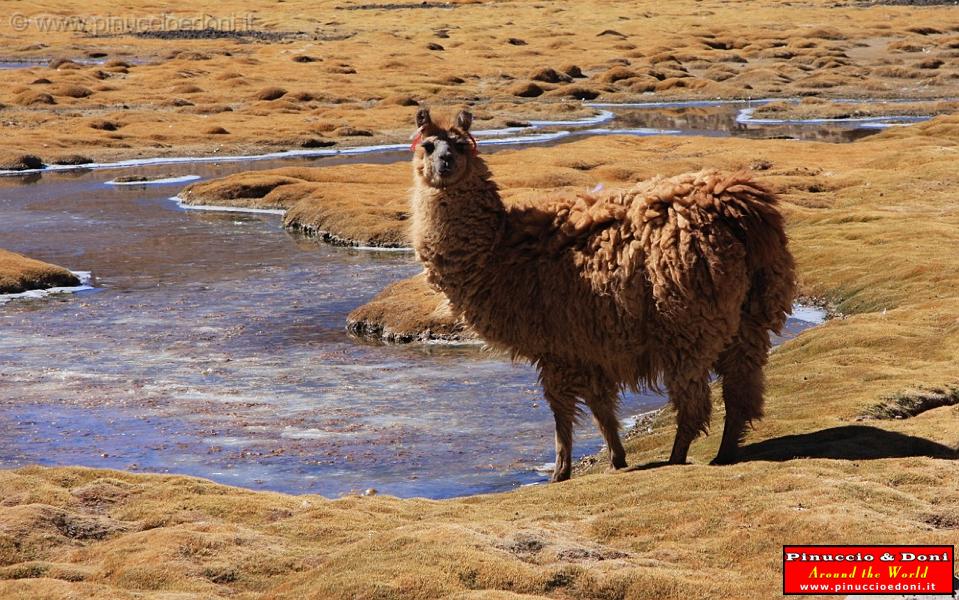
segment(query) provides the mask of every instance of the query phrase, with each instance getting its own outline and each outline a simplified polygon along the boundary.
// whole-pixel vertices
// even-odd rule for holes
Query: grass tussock
[[[80,283],[77,277],[67,270],[63,268],[26,257],[20,254],[0,249],[0,293],[17,293],[33,289],[42,289],[54,287],[76,286]]]
[[[478,338],[451,310],[445,296],[432,288],[426,283],[424,273],[411,278],[391,284],[369,302],[352,311],[347,318],[347,331],[358,337],[380,340],[389,343],[427,342],[436,340],[451,341],[473,341]]]
[[[17,154],[2,152],[0,155],[0,169],[5,170],[21,171],[26,170],[39,169],[45,166],[43,160],[37,156],[29,154]]]
[[[927,411],[943,407],[959,405],[959,385],[945,388],[928,390],[920,390],[897,393],[864,412],[866,416],[879,419],[901,419],[914,417]]]

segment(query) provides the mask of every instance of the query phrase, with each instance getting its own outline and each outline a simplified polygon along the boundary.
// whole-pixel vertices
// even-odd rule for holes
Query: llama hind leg
[[[620,440],[619,431],[620,424],[616,412],[618,402],[617,389],[604,378],[595,378],[591,387],[585,394],[585,401],[593,414],[600,432],[603,436],[610,453],[610,465],[613,470],[627,468],[626,453]]]
[[[712,464],[730,464],[736,461],[746,427],[751,422],[762,417],[763,397],[763,368],[766,362],[770,343],[766,329],[744,321],[736,338],[730,346],[721,354],[716,366],[718,372],[722,379],[722,391],[726,411],[723,435],[719,451]]]
[[[704,370],[694,375],[678,376],[669,377],[666,382],[666,386],[673,404],[677,410],[677,432],[668,464],[686,464],[689,447],[693,440],[708,429],[711,407],[708,381],[708,370]]]
[[[556,458],[554,470],[550,482],[554,483],[567,480],[571,477],[573,428],[577,415],[575,386],[570,385],[570,373],[564,373],[559,367],[544,366],[541,373],[541,378],[544,389],[544,395],[554,415],[555,425],[555,444]]]

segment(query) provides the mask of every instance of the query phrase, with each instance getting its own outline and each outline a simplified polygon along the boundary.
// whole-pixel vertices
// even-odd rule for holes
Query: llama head
[[[417,111],[415,120],[417,128],[412,147],[414,153],[413,162],[415,176],[423,183],[431,187],[442,188],[453,185],[463,180],[470,172],[476,159],[476,144],[469,131],[472,121],[472,114],[465,109],[457,113],[451,124],[444,118],[433,119],[428,108],[422,107]]]

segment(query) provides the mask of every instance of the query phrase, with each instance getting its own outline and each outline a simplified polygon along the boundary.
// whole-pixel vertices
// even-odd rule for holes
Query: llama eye
[[[422,146],[424,150],[427,154],[431,154],[433,151],[435,147],[433,142],[427,141],[422,144]]]

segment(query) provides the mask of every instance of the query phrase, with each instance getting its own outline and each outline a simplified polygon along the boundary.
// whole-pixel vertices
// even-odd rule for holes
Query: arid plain
[[[603,598],[778,598],[783,543],[954,543],[959,535],[959,291],[959,116],[952,114],[959,91],[959,13],[955,7],[853,2],[613,2],[315,3],[290,1],[196,3],[181,15],[254,16],[254,33],[225,37],[55,33],[0,27],[6,61],[44,59],[44,64],[3,72],[4,168],[162,156],[250,154],[297,148],[343,147],[408,140],[414,104],[473,106],[480,129],[594,114],[582,101],[631,102],[667,99],[811,97],[800,104],[769,104],[756,114],[816,118],[901,112],[939,116],[848,144],[772,139],[598,136],[556,145],[496,152],[488,160],[507,200],[526,200],[703,168],[744,169],[780,194],[804,297],[827,306],[835,317],[774,350],[767,371],[767,416],[746,439],[744,462],[726,468],[705,465],[720,443],[716,434],[694,444],[691,466],[662,467],[674,431],[667,410],[626,442],[631,470],[610,475],[585,465],[571,482],[443,501],[356,496],[339,499],[254,492],[193,478],[77,468],[30,467],[0,472],[0,596],[14,598]],[[408,164],[253,171],[191,186],[180,194],[186,203],[286,208],[285,224],[337,243],[406,246]],[[401,341],[470,334],[443,310],[442,299],[416,278],[397,284],[349,316],[355,332]],[[106,16],[121,10],[110,3],[2,3],[5,13]],[[0,283],[25,271],[45,272],[17,255],[0,254]],[[148,17],[167,9],[139,0],[123,6],[123,15]],[[881,99],[911,99],[911,107],[883,105]],[[722,423],[721,403],[715,406],[714,431]],[[821,100],[861,98],[855,106]]]

